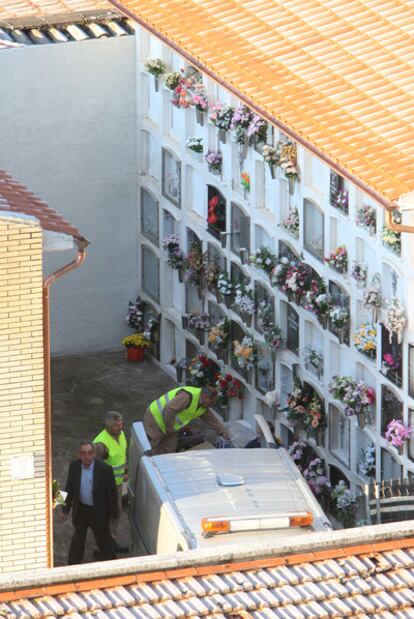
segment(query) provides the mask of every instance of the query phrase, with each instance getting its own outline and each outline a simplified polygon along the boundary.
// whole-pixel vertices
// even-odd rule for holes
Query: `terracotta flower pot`
[[[129,361],[136,362],[142,362],[144,359],[145,353],[145,349],[142,347],[128,346],[127,349],[127,358]]]

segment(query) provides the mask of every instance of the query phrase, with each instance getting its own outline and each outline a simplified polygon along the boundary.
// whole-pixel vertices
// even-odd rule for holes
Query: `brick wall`
[[[7,215],[0,217],[0,449],[0,573],[47,566],[45,461],[42,308],[42,231],[40,226],[33,218]],[[22,475],[23,455],[29,458],[29,464]],[[34,459],[34,476],[30,470],[30,457]]]

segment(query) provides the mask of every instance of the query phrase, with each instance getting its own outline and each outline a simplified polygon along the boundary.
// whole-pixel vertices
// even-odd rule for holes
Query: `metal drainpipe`
[[[74,236],[78,251],[75,259],[48,276],[43,283],[43,341],[44,363],[44,389],[45,411],[45,458],[46,504],[46,523],[47,545],[47,561],[48,567],[53,567],[53,529],[52,506],[52,454],[51,411],[51,381],[50,358],[50,297],[49,293],[51,284],[62,276],[80,266],[84,261],[86,257],[86,247],[90,244],[87,240],[79,236]]]
[[[385,213],[386,225],[393,230],[397,232],[414,233],[414,226],[405,225],[401,224],[398,224],[393,221],[393,214],[394,210],[398,210],[398,206],[396,204],[395,209],[387,208]]]

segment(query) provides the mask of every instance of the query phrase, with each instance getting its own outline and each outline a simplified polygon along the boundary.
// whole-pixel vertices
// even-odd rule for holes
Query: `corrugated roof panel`
[[[282,118],[288,129],[298,132],[297,139],[309,142],[324,158],[340,165],[352,175],[352,170],[364,170],[358,179],[389,201],[397,199],[402,194],[414,190],[414,127],[404,111],[412,112],[414,100],[414,81],[412,77],[412,63],[414,55],[414,4],[408,0],[376,0],[362,2],[358,0],[261,0],[173,0],[126,0],[121,3],[114,0],[114,6],[126,8],[155,33],[164,35],[169,41],[225,85],[230,81],[237,94],[273,117]],[[323,117],[330,119],[321,133],[320,124]],[[299,100],[302,119],[298,119],[298,107],[291,103]],[[401,135],[405,135],[403,152],[400,147]],[[360,152],[365,152],[362,162]]]

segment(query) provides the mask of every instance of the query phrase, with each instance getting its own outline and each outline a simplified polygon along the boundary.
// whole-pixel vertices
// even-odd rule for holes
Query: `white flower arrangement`
[[[349,313],[347,309],[340,306],[334,306],[330,311],[329,316],[330,320],[334,327],[339,328],[343,328],[349,320]]]
[[[402,340],[402,335],[406,325],[407,320],[406,320],[404,308],[400,302],[397,298],[393,297],[390,301],[387,301],[388,309],[384,325],[389,332],[389,336],[390,344],[392,341],[392,336],[395,334],[397,337],[398,343],[400,344]]]
[[[148,59],[145,63],[145,70],[153,76],[158,77],[164,74],[166,70],[166,66],[162,59],[158,58]]]
[[[238,340],[233,341],[233,349],[234,355],[240,368],[248,370],[254,368],[256,359],[256,350],[253,338],[249,336],[245,336],[240,343]]]
[[[277,390],[273,390],[265,393],[263,397],[265,403],[269,408],[278,407],[280,403],[280,398],[279,394]]]
[[[311,365],[318,370],[322,367],[323,363],[323,355],[322,351],[317,350],[310,347],[304,348],[304,355],[305,363]]]
[[[217,281],[217,290],[222,294],[225,296],[230,296],[233,290],[233,285],[227,273],[223,272],[219,274]]]
[[[253,291],[250,286],[246,286],[242,284],[237,284],[235,288],[235,297],[234,302],[239,308],[241,312],[249,315],[253,315],[255,311],[255,302],[253,298]]]
[[[362,302],[364,306],[368,306],[370,307],[377,308],[381,307],[382,303],[381,294],[377,287],[371,286],[364,294],[362,298]]]
[[[186,141],[186,147],[193,151],[198,153],[202,153],[203,151],[203,138],[193,137],[189,137]]]
[[[358,463],[358,472],[363,475],[367,477],[371,477],[375,475],[375,465],[376,467],[375,458],[375,444],[371,443],[366,447],[361,449],[362,455],[362,459]]]

